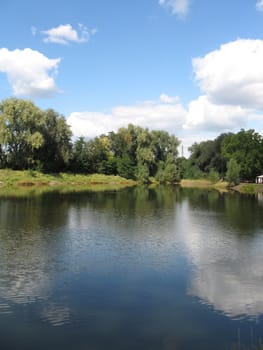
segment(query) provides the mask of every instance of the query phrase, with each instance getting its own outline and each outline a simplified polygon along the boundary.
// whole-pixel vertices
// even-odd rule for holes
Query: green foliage
[[[210,170],[208,175],[208,179],[213,183],[215,183],[219,181],[220,179],[219,173],[214,169],[213,168],[211,169]]]
[[[224,140],[228,134],[221,134],[214,140],[203,141],[199,143],[194,143],[189,149],[191,154],[188,160],[188,168],[194,167],[194,169],[197,168],[203,173],[208,174],[211,169],[213,169],[218,172],[221,176],[225,173],[226,169],[226,160],[221,151],[222,144]]]
[[[180,177],[179,172],[177,166],[173,163],[168,163],[165,168],[164,171],[164,175],[165,183],[172,183],[170,184],[176,183],[180,181]]]
[[[88,173],[90,167],[88,154],[87,149],[87,144],[83,137],[81,137],[77,139],[73,145],[72,156],[71,162],[70,165],[70,170],[74,172],[75,173]]]
[[[182,157],[178,157],[175,161],[176,166],[178,170],[179,178],[182,179],[184,178],[186,172],[188,161],[186,158]]]
[[[239,164],[240,168],[240,176],[242,180],[249,180],[254,181],[255,177],[262,172],[263,168],[263,140],[262,136],[257,133],[253,130],[242,130],[236,134],[230,134],[224,139],[222,147],[222,153],[224,157],[228,160],[233,159]]]
[[[161,161],[159,164],[158,170],[156,176],[157,181],[158,181],[161,183],[168,183],[172,184],[177,183],[181,180],[180,173],[180,172],[177,166],[174,162],[169,162],[165,163]]]
[[[9,167],[13,169],[19,169],[40,168],[40,163],[42,169],[47,171],[52,170],[57,171],[64,168],[70,159],[71,153],[71,132],[64,118],[52,110],[43,111],[38,108],[30,101],[14,98],[3,100],[0,106],[0,140],[1,150],[0,155],[1,167]]]
[[[127,156],[122,157],[124,158],[117,158],[117,172],[119,176],[129,179],[135,179],[135,168],[133,160]]]
[[[45,122],[43,130],[43,133],[45,141],[44,146],[39,153],[40,159],[42,161],[43,167],[45,171],[54,171],[54,172],[66,170],[68,167],[71,160],[72,154],[72,145],[71,140],[72,134],[70,129],[64,117],[60,115],[52,109],[49,109],[43,113],[45,113]]]
[[[103,160],[100,165],[98,174],[99,173],[107,175],[116,175],[118,174],[117,170],[117,161],[115,158],[111,157],[110,156],[107,160]],[[122,175],[119,174],[121,177]]]
[[[184,174],[183,178],[186,179],[204,179],[205,177],[205,173],[201,171],[199,167],[195,165],[191,165],[190,162],[188,162],[184,172]]]
[[[135,173],[136,179],[140,182],[144,184],[149,183],[149,179],[150,175],[149,173],[149,169],[146,164],[138,164],[136,168],[136,172]]]
[[[44,144],[44,138],[42,134],[42,130],[44,121],[44,113],[33,104],[32,102],[13,98],[2,101],[0,105],[0,143],[5,153],[6,165],[14,169],[22,169],[31,167],[34,163],[36,151]]]
[[[155,177],[159,168],[161,163],[170,164],[165,171],[167,181],[171,182],[178,178],[178,170],[176,165],[177,149],[179,142],[176,138],[163,131],[151,131],[130,124],[127,128],[121,128],[116,132],[111,132],[107,135],[102,135],[92,140],[86,141],[82,138],[76,140],[73,146],[73,151],[71,163],[71,170],[78,172],[92,173],[115,174],[128,179],[137,179],[143,183],[148,183],[150,177]]]
[[[235,159],[231,158],[227,164],[227,168],[226,179],[229,183],[231,185],[238,185],[240,181],[240,172],[241,168]]]
[[[189,159],[180,167],[183,178],[196,179],[205,177],[214,182],[219,178],[224,177],[226,174],[230,176],[230,182],[236,183],[240,180],[238,179],[254,181],[255,177],[263,171],[263,137],[253,130],[244,130],[242,129],[236,134],[231,133],[219,135],[215,140],[211,140],[195,143],[189,148],[190,154],[191,152]],[[232,168],[232,163],[230,163],[230,175],[227,171],[227,162],[231,159],[235,160],[239,167],[239,172],[237,179],[234,174],[236,170]]]
[[[13,98],[1,101],[0,106],[0,168],[23,169],[30,169],[47,172],[57,172],[69,170],[75,173],[82,173],[89,174],[94,173],[119,175],[127,179],[137,179],[144,183],[148,183],[150,178],[155,178],[162,183],[174,183],[186,178],[193,179],[208,179],[214,183],[226,175],[230,183],[235,184],[240,180],[254,180],[256,176],[263,172],[263,137],[253,130],[241,130],[237,133],[221,134],[216,139],[195,143],[189,148],[190,158],[178,157],[179,140],[165,131],[156,130],[154,131],[131,124],[107,135],[101,135],[90,140],[79,138],[72,144],[72,133],[64,117],[51,109],[44,111],[35,106],[31,101]]]
[[[177,138],[164,131],[151,131],[131,124],[126,128],[120,128],[117,133],[111,132],[108,137],[109,141],[109,147],[111,155],[117,159],[117,173],[121,176],[132,179],[135,178],[144,183],[149,182],[149,177],[155,177],[160,167],[160,162],[170,162],[175,164],[178,152],[177,149],[179,142]]]

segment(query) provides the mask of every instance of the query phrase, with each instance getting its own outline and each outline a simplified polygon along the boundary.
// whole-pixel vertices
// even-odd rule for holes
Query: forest
[[[118,175],[128,179],[133,179],[145,183],[152,181],[157,181],[161,183],[175,183],[183,179],[194,179],[207,178],[215,182],[221,179],[225,179],[231,183],[236,184],[242,181],[254,181],[255,177],[263,173],[263,137],[254,130],[246,130],[242,129],[236,133],[222,133],[215,139],[193,144],[189,149],[190,155],[188,159],[179,156],[178,150],[180,143],[179,139],[165,131],[151,130],[130,124],[126,127],[122,127],[116,132],[110,132],[91,139],[80,138],[74,139],[71,130],[64,117],[52,109],[42,110],[29,101],[23,99],[11,98],[1,101],[0,106],[0,169],[7,168],[17,170],[33,169],[43,172],[55,173],[65,171],[73,173]]]

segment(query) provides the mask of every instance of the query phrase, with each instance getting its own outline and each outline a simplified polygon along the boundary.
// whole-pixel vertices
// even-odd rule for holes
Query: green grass
[[[226,191],[227,189],[228,184],[229,183],[220,181],[215,183],[209,180],[205,179],[183,179],[180,183],[180,185],[183,187],[196,188],[212,188],[216,189],[220,191]]]
[[[87,175],[66,173],[50,174],[44,174],[40,172],[31,170],[21,171],[17,171],[5,169],[0,171],[0,195],[15,193],[15,192],[23,194],[27,192],[38,193],[49,191],[56,189],[62,192],[90,190],[98,190],[115,189],[130,186],[134,186],[137,182],[117,176],[111,176],[100,174]]]
[[[246,184],[248,183],[242,183],[235,187],[234,188],[234,189],[242,193],[247,194],[254,194],[259,192],[263,192],[263,184],[258,184],[252,183]]]
[[[208,180],[204,179],[198,179],[194,180],[188,179],[183,179],[180,184],[182,187],[203,188],[212,188],[216,189],[220,191],[226,191],[230,189],[232,189],[238,192],[245,194],[255,194],[261,192],[263,192],[263,184],[247,183],[242,183],[237,186],[233,187],[230,188],[228,183],[219,181],[221,182],[214,183]]]

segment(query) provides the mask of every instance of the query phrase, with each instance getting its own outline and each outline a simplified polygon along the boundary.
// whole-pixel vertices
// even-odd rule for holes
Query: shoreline
[[[29,170],[20,171],[20,170],[0,169],[0,196],[2,191],[14,192],[15,190],[34,191],[42,192],[40,191],[46,189],[50,190],[55,189],[60,189],[64,191],[98,190],[117,189],[135,186],[139,184],[137,181],[123,178],[119,176],[98,174],[78,174],[68,173],[46,174],[37,171]],[[205,179],[197,179],[193,180],[189,179],[183,179],[178,185],[184,188],[193,188],[214,189],[223,192],[236,191],[242,194],[250,194],[263,193],[263,184],[249,183],[242,183],[231,188],[227,182],[222,181],[215,183]]]
[[[0,170],[0,195],[11,195],[20,194],[22,195],[27,193],[35,194],[54,191],[56,190],[60,192],[71,192],[90,191],[94,190],[98,191],[119,189],[127,187],[131,187],[137,185],[136,181],[131,180],[116,176],[98,174],[88,175],[68,173],[48,174],[44,174],[40,172],[30,170],[20,171],[5,169]]]
[[[238,192],[242,194],[250,194],[263,193],[263,184],[249,183],[240,183],[240,184],[236,186],[230,187],[229,186],[228,182],[220,181],[221,182],[214,183],[208,180],[193,180],[185,179],[181,181],[180,186],[184,188],[206,188],[215,189],[221,192],[225,192],[234,191]]]

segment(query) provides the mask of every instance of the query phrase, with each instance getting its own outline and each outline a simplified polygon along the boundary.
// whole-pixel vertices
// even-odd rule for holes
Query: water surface
[[[263,203],[261,198],[204,190],[182,189],[175,187],[158,187],[154,189],[139,187],[120,191],[92,192],[69,194],[49,193],[38,196],[19,198],[0,197],[0,349],[52,349],[125,350],[232,349],[258,345],[263,338]]]

